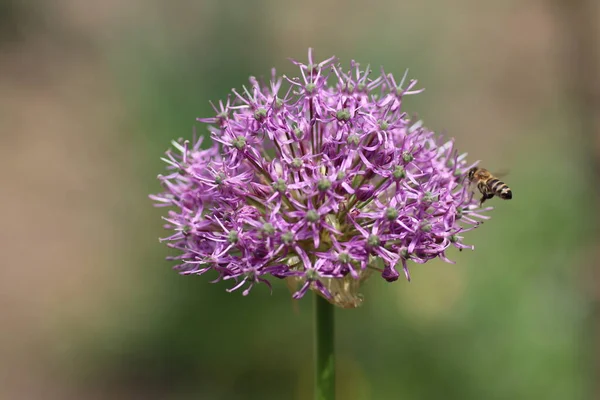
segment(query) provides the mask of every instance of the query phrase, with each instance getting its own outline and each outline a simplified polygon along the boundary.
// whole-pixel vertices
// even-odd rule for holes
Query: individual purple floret
[[[398,280],[400,269],[409,281],[409,262],[422,264],[437,257],[447,262],[446,253],[448,247],[473,248],[462,243],[463,233],[476,227],[484,216],[465,179],[466,171],[471,167],[455,149],[453,140],[445,142],[401,110],[403,96],[420,93],[415,80],[406,81],[406,73],[399,83],[389,74],[384,73],[373,79],[369,67],[361,69],[358,63],[352,61],[350,71],[343,71],[334,57],[316,64],[309,49],[307,65],[291,60],[300,70],[300,78],[277,77],[273,69],[271,80],[265,84],[251,76],[249,85],[214,107],[215,117],[197,119],[207,125],[212,143],[207,149],[202,147],[202,137],[191,142],[180,140],[173,142],[174,149],[166,152],[167,175],[158,177],[165,191],[151,197],[158,206],[171,207],[164,227],[173,233],[163,240],[178,251],[176,269],[182,274],[198,275],[210,271],[216,272],[219,280],[233,280],[230,290],[243,289],[244,296],[258,283],[270,284],[269,277],[285,278],[294,291],[293,298],[300,298],[309,290],[314,290],[334,304],[344,307],[357,307],[363,299],[358,292],[361,283],[376,270],[388,282]]]

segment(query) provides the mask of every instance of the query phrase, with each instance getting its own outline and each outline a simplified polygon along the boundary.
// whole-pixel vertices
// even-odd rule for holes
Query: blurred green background
[[[593,168],[598,135],[576,71],[589,71],[591,48],[598,49],[598,37],[577,40],[578,18],[600,21],[598,6],[576,16],[569,12],[579,1],[407,1],[281,0],[229,1],[108,0],[103,2],[72,0],[0,0],[0,164],[4,173],[1,186],[0,353],[0,399],[310,399],[312,395],[312,300],[308,297],[295,306],[286,287],[278,282],[272,295],[262,286],[245,298],[238,292],[226,294],[227,284],[208,284],[209,277],[179,277],[164,259],[168,249],[159,243],[164,209],[154,209],[147,195],[161,190],[155,177],[165,168],[159,159],[173,138],[192,136],[195,117],[212,115],[208,101],[224,99],[232,88],[246,84],[248,76],[268,76],[271,66],[283,73],[295,72],[287,57],[305,60],[308,47],[314,47],[318,60],[336,54],[346,66],[353,59],[401,75],[407,67],[426,92],[407,101],[407,111],[417,112],[429,128],[456,138],[459,148],[490,169],[511,171],[506,179],[516,196],[509,202],[493,201],[492,219],[466,237],[476,251],[448,254],[457,265],[435,262],[412,266],[413,281],[388,284],[377,278],[367,281],[363,308],[337,311],[338,398],[343,400],[430,399],[598,399],[596,296],[598,180]]]

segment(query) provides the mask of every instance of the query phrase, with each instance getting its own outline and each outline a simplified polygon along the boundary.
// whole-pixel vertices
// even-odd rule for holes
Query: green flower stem
[[[335,369],[334,346],[334,306],[322,297],[315,294],[314,324],[315,334],[315,400],[335,400]]]

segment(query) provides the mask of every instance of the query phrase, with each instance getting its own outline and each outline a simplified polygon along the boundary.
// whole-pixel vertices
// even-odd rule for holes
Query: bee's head
[[[471,182],[473,180],[476,170],[477,172],[477,167],[472,167],[468,172],[468,178]]]

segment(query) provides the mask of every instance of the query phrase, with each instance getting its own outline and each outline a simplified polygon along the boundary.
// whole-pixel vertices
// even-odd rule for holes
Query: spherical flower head
[[[473,248],[462,243],[463,233],[476,227],[484,217],[468,185],[465,175],[471,165],[455,150],[453,141],[444,141],[401,110],[403,97],[419,93],[415,80],[406,80],[406,74],[399,82],[382,70],[379,76],[372,78],[370,69],[352,61],[350,71],[342,70],[334,57],[316,64],[309,49],[307,65],[291,60],[299,69],[299,78],[278,77],[273,69],[270,82],[264,83],[252,77],[249,85],[214,107],[215,117],[197,119],[207,126],[213,144],[202,148],[202,138],[191,141],[177,140],[166,154],[167,174],[158,177],[165,191],[151,197],[157,205],[170,207],[164,227],[173,233],[164,240],[179,253],[170,259],[179,261],[175,268],[182,274],[197,275],[212,271],[218,279],[235,281],[229,292],[241,288],[245,296],[257,284],[264,283],[270,287],[271,278],[284,278],[293,290],[293,298],[300,298],[311,289],[340,307],[357,307],[362,302],[359,287],[374,271],[389,283],[398,279],[400,269],[408,280],[410,263],[422,264],[435,258],[450,262],[445,256],[449,248]]]

